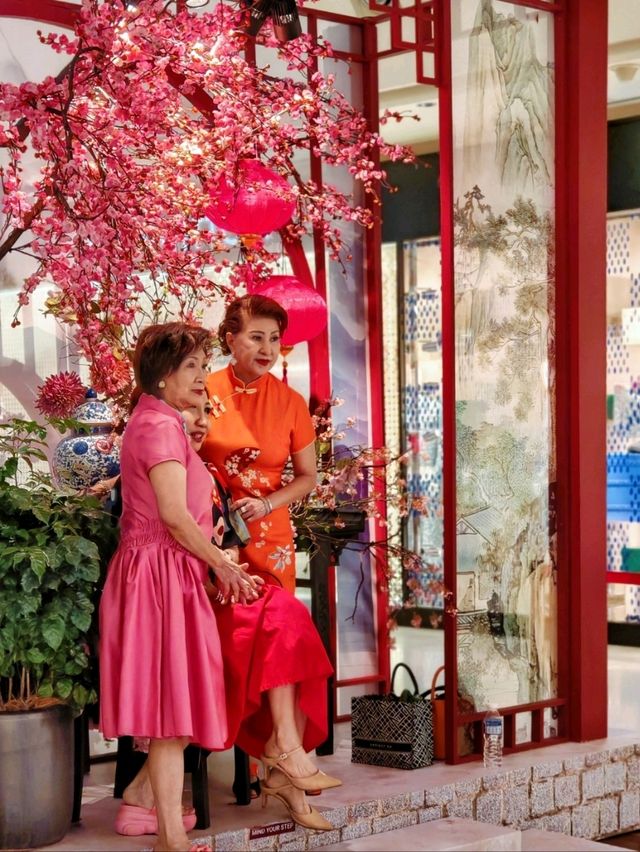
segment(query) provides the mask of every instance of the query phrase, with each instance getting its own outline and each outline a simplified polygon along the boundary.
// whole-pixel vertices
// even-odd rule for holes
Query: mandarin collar
[[[142,393],[136,406],[134,412],[138,410],[151,410],[167,416],[172,416],[184,425],[184,420],[180,411],[174,408],[165,401],[147,393]]]
[[[227,365],[228,377],[232,386],[233,386],[234,390],[239,390],[254,389],[257,391],[267,379],[270,374],[269,371],[250,382],[246,383],[236,376],[232,363]]]

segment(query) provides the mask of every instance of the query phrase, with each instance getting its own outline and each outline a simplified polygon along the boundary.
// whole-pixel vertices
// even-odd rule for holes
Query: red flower
[[[35,403],[36,408],[45,416],[54,417],[68,417],[79,404],[84,400],[86,390],[78,374],[73,372],[62,372],[48,377],[38,389],[38,396]]]

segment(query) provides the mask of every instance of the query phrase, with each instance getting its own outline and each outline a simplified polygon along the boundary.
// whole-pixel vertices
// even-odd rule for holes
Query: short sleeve
[[[166,461],[177,461],[186,468],[188,447],[186,435],[179,421],[173,418],[156,418],[153,423],[140,423],[136,435],[136,455],[147,473],[155,466]]]
[[[316,437],[314,425],[306,403],[303,397],[296,392],[292,392],[292,399],[293,421],[290,436],[290,452],[294,454],[301,451],[314,442]]]

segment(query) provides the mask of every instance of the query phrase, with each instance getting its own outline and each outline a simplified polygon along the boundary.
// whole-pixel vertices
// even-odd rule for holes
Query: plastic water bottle
[[[503,735],[503,719],[496,706],[492,706],[483,721],[484,746],[483,755],[484,767],[488,769],[499,769],[502,765]]]

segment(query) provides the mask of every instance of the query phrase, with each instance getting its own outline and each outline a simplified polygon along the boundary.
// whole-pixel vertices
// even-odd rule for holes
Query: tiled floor
[[[151,848],[153,837],[130,838],[120,837],[113,832],[113,822],[119,803],[112,798],[114,763],[94,764],[86,781],[82,823],[73,827],[64,840],[48,849],[64,852],[74,850],[139,850]],[[358,801],[371,796],[392,796],[407,789],[406,774],[350,763],[350,729],[344,724],[336,727],[336,751],[333,756],[320,759],[320,766],[344,779],[344,786],[324,793],[312,803],[320,810]],[[637,740],[640,733],[640,649],[610,647],[610,680],[609,689],[610,735],[622,744],[627,740]],[[212,814],[216,833],[285,820],[288,816],[279,803],[273,803],[263,812],[258,801],[243,809],[236,806],[230,791],[233,769],[232,751],[210,755],[208,760]],[[441,635],[431,631],[419,631],[406,628],[406,636],[401,636],[403,647],[395,651],[393,657],[406,659],[415,670],[422,690],[428,673],[434,671],[441,651]],[[439,763],[431,767],[411,772],[411,781],[415,789],[458,781],[481,771],[480,765],[448,766]],[[571,744],[552,747],[553,757],[558,758],[592,749],[594,744]],[[525,753],[509,756],[506,760],[515,767],[528,760]],[[536,752],[543,761],[547,748]],[[199,832],[207,837],[211,831]]]

